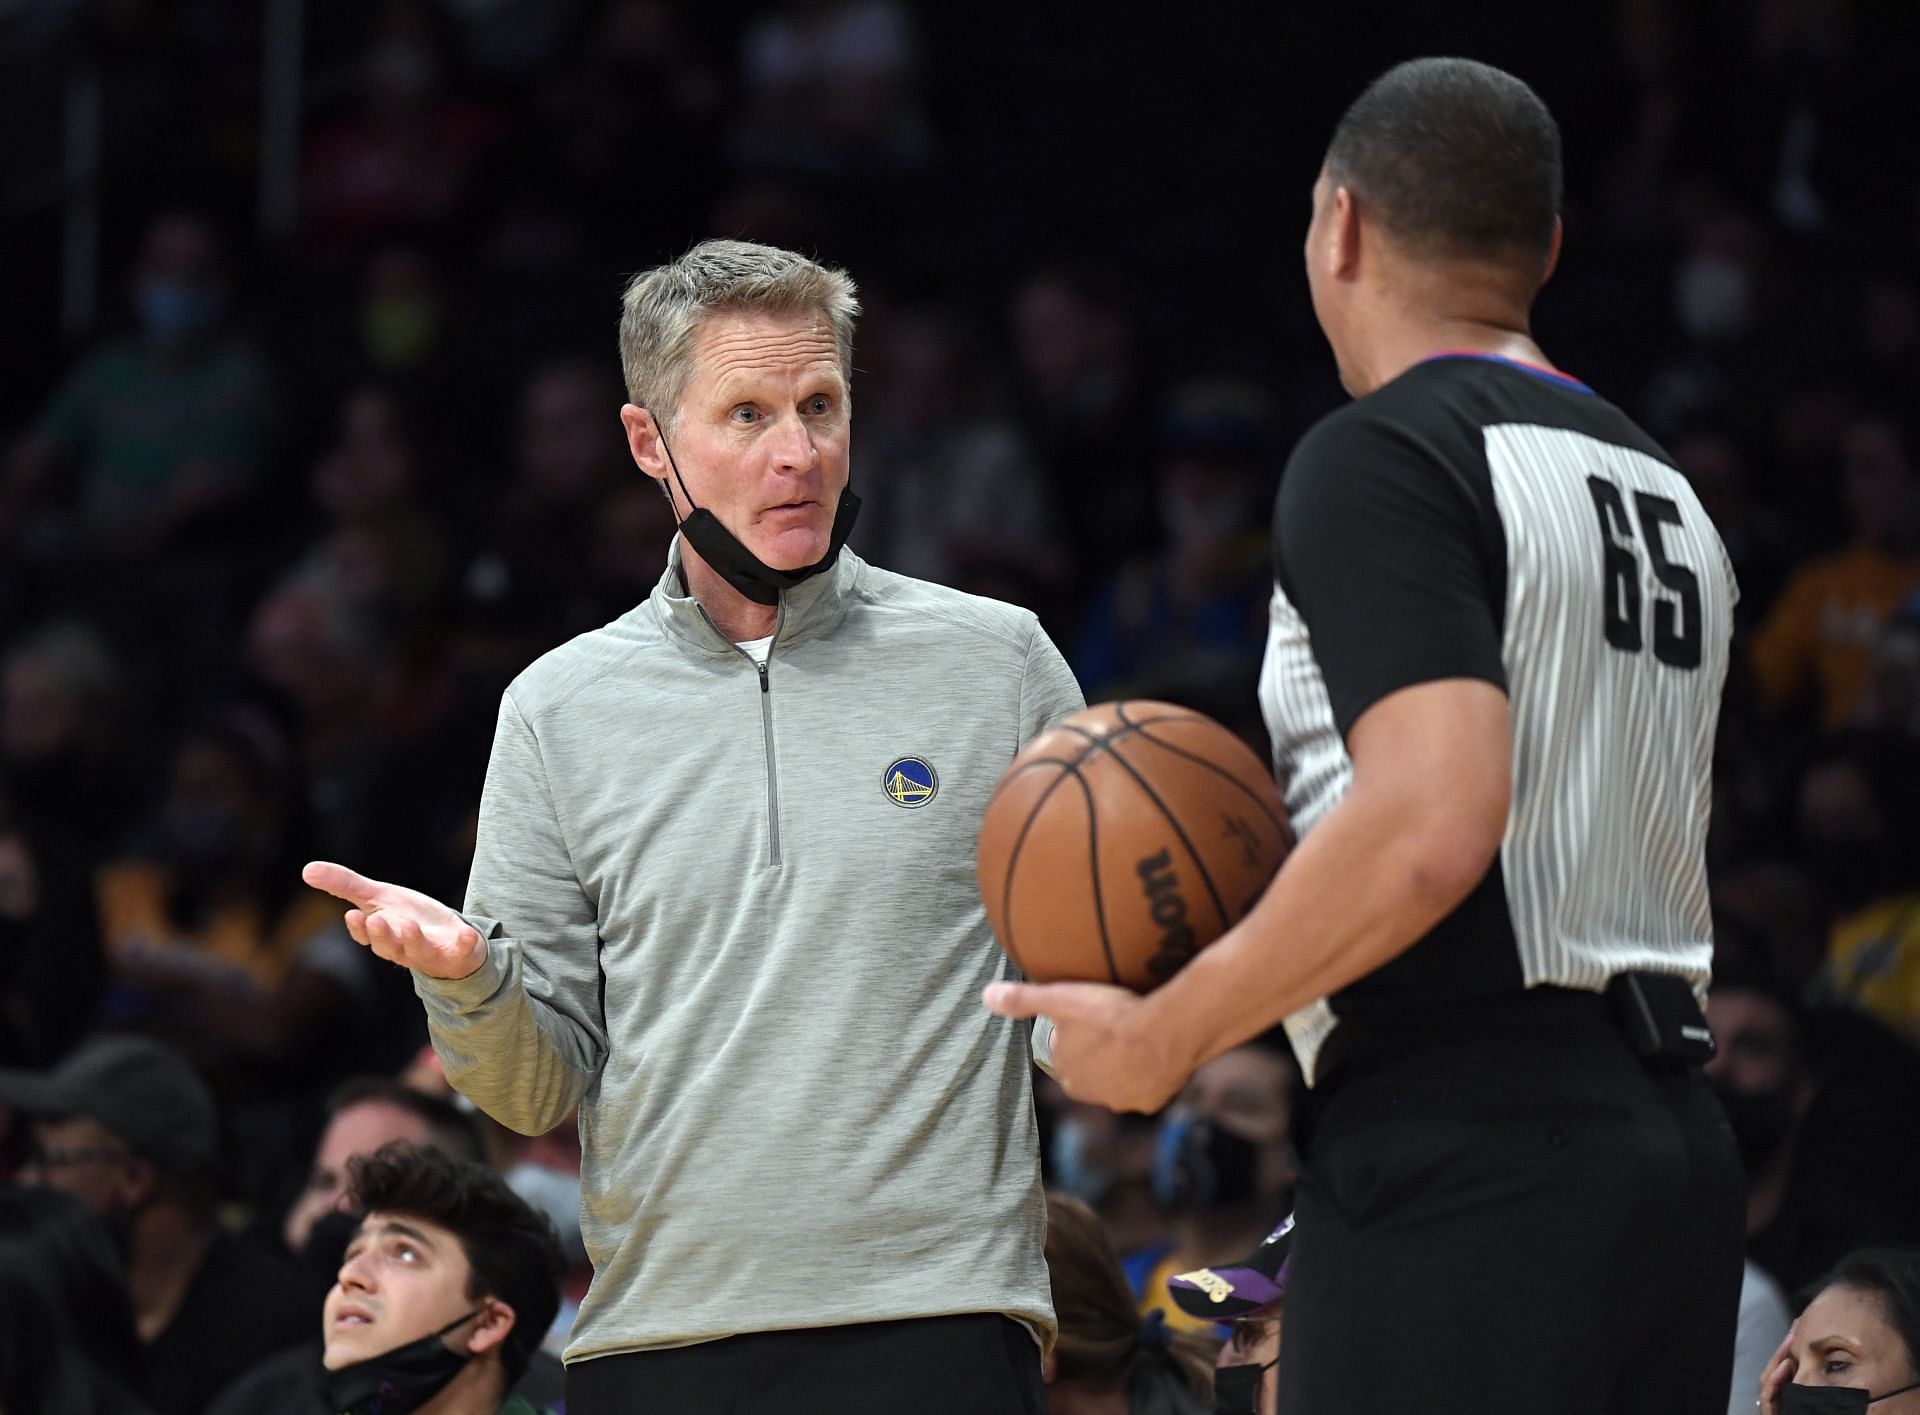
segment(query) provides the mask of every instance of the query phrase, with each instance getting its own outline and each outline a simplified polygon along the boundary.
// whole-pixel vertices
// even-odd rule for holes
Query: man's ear
[[[498,1298],[489,1297],[483,1299],[479,1318],[466,1340],[466,1351],[471,1356],[478,1357],[499,1349],[517,1325],[517,1318],[513,1308]]]
[[[630,403],[622,407],[620,415],[633,462],[647,475],[665,483],[669,475],[669,464],[660,430],[649,410]]]

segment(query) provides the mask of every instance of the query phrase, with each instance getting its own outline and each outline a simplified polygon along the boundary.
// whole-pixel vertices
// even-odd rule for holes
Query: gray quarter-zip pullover
[[[782,595],[779,629],[763,667],[723,637],[681,587],[677,540],[660,586],[630,613],[543,656],[505,694],[483,797],[466,916],[490,941],[484,966],[457,982],[414,977],[450,1081],[500,1122],[526,1134],[546,1131],[580,1107],[584,1236],[596,1271],[566,1352],[570,1360],[743,1333],[969,1312],[1007,1312],[1045,1337],[1053,1329],[1026,1027],[985,1012],[980,989],[1011,972],[985,921],[974,878],[975,839],[987,796],[1022,743],[1083,703],[1069,670],[1030,612],[878,570],[844,550],[833,568]]]

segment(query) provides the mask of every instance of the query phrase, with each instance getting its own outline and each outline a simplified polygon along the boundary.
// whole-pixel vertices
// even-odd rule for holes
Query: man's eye
[[[403,1243],[396,1246],[395,1250],[396,1256],[403,1262],[412,1262],[417,1260],[418,1252],[412,1245]]]
[[[747,425],[758,420],[757,410],[747,406],[742,406],[734,409],[731,415],[731,420],[738,424]]]
[[[808,401],[807,407],[809,411],[817,415],[823,415],[831,410],[831,401],[825,395],[818,395]]]

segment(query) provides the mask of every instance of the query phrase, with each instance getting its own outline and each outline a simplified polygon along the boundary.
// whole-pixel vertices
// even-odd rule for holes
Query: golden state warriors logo
[[[888,766],[883,776],[883,789],[887,797],[896,805],[911,809],[923,806],[933,799],[938,789],[937,775],[931,765],[923,759],[909,756],[899,759]]]

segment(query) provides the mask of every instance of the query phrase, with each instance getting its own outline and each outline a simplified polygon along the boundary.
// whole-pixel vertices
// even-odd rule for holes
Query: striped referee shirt
[[[1281,483],[1275,525],[1276,584],[1259,691],[1280,785],[1296,830],[1304,835],[1341,799],[1352,778],[1346,736],[1368,707],[1398,689],[1447,678],[1484,679],[1507,692],[1513,721],[1513,801],[1497,861],[1467,898],[1407,951],[1286,1023],[1309,1080],[1322,1047],[1339,1026],[1392,1026],[1419,1013],[1544,984],[1598,991],[1619,971],[1650,969],[1706,982],[1713,948],[1704,861],[1713,741],[1737,590],[1724,547],[1690,487],[1665,453],[1624,414],[1574,379],[1490,355],[1450,354],[1429,359],[1318,423],[1294,450]]]

